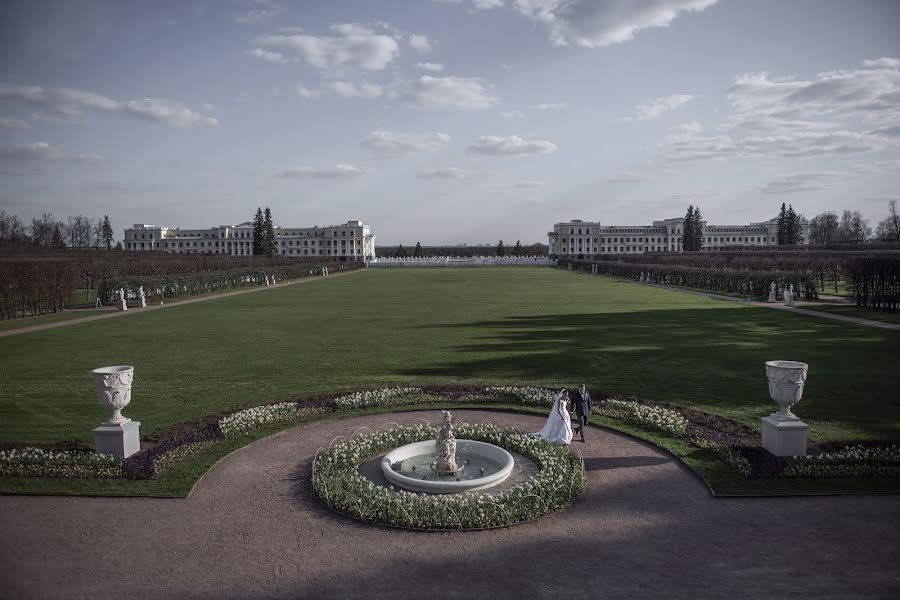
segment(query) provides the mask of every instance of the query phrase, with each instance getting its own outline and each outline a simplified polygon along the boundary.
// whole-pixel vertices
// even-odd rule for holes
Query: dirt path
[[[278,289],[285,286],[322,280],[327,278],[313,276],[294,280],[272,286],[259,286],[228,292],[211,294],[172,302],[168,304],[159,304],[149,305],[143,308],[136,308],[130,307],[126,312],[111,308],[109,313],[32,326],[4,331],[0,331],[0,337],[4,337],[28,333],[94,321],[118,317],[199,302],[267,290]],[[357,269],[351,271],[329,275],[329,277],[336,277],[349,275],[361,271]]]
[[[335,598],[346,599],[467,598],[804,598],[831,599],[900,597],[900,576],[895,563],[900,544],[900,495],[715,500],[701,480],[674,458],[624,435],[591,427],[585,444],[574,443],[571,450],[584,452],[589,480],[586,490],[569,509],[534,522],[498,530],[475,532],[415,532],[362,524],[329,512],[311,495],[308,482],[311,461],[318,448],[365,425],[375,429],[394,423],[438,422],[439,411],[357,417],[316,423],[263,439],[227,457],[207,473],[186,500],[0,496],[0,598]],[[535,431],[544,424],[541,416],[462,410],[456,415],[466,422],[488,421]]]

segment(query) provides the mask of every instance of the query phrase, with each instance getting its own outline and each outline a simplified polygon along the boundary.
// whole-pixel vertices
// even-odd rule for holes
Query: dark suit
[[[580,435],[582,442],[584,439],[584,430],[588,422],[588,418],[591,411],[591,400],[590,395],[586,389],[584,391],[578,390],[573,397],[573,402],[575,411],[579,425],[575,432]]]

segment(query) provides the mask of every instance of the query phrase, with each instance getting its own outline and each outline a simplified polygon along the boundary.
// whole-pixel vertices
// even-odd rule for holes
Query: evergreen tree
[[[264,213],[263,236],[263,252],[267,257],[271,257],[276,254],[276,244],[274,228],[271,212],[268,206]]]
[[[111,250],[114,236],[113,230],[108,215],[104,215],[104,218],[102,226],[102,237],[103,241],[106,245],[107,250]]]
[[[793,206],[789,204],[785,219],[784,231],[785,245],[793,245],[797,244],[799,235],[798,227],[799,225],[799,219],[792,207]]]
[[[787,210],[785,203],[783,203],[780,210],[777,222],[776,233],[777,244],[780,246],[786,243]]]
[[[681,246],[683,251],[690,251],[694,250],[694,209],[692,205],[690,205],[685,216],[682,227],[682,241]]]
[[[692,251],[703,251],[703,241],[702,218],[699,206],[694,210],[693,219],[693,226],[692,230],[693,244]]]
[[[263,212],[259,206],[253,221],[253,230],[252,255],[262,255],[264,252],[264,221]]]
[[[417,240],[417,243],[414,250],[413,257],[422,257],[424,253],[421,244]]]
[[[503,242],[503,240],[500,240],[498,246],[497,245],[496,256],[501,257],[505,256],[505,248]]]
[[[513,255],[516,256],[522,256],[523,254],[522,246],[521,245],[520,240],[517,240],[517,241],[513,250]]]
[[[398,258],[403,258],[407,257],[407,254],[401,243],[398,248],[396,256]]]
[[[53,248],[62,249],[66,248],[65,242],[61,227],[59,223],[56,223],[52,234],[51,244]]]

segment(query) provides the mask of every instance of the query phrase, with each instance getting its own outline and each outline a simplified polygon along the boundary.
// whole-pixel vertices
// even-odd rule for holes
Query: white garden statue
[[[144,290],[142,286],[140,286],[139,289],[138,293],[140,302],[140,305],[142,308],[147,306],[146,302],[146,298]]]
[[[120,288],[117,293],[118,297],[118,309],[121,311],[127,311],[127,306],[126,302],[124,289]]]
[[[776,285],[774,281],[770,284],[770,289],[768,297],[767,302],[772,303],[777,302],[776,289]]]

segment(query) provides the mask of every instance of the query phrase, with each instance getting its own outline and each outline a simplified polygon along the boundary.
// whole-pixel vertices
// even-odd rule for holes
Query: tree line
[[[376,256],[402,258],[443,256],[458,257],[493,256],[546,256],[548,252],[548,245],[538,243],[523,246],[519,240],[511,248],[501,240],[496,246],[472,246],[464,245],[442,246],[422,246],[421,242],[417,242],[413,250],[408,250],[401,244],[397,246],[380,246],[376,248]]]
[[[900,213],[898,209],[896,200],[889,200],[888,205],[888,216],[878,223],[873,232],[869,220],[864,218],[859,210],[844,210],[840,216],[833,212],[827,211],[814,217],[809,221],[810,235],[810,243],[819,245],[832,244],[862,243],[872,240],[887,242],[900,242]]]
[[[18,216],[0,209],[0,247],[32,245],[40,248],[73,249],[77,250],[93,248],[110,250],[113,248],[114,236],[113,227],[107,214],[95,220],[82,215],[67,217],[66,221],[58,220],[50,213],[45,212],[38,218],[32,218],[30,225],[26,225]],[[121,244],[116,245],[121,249]]]

